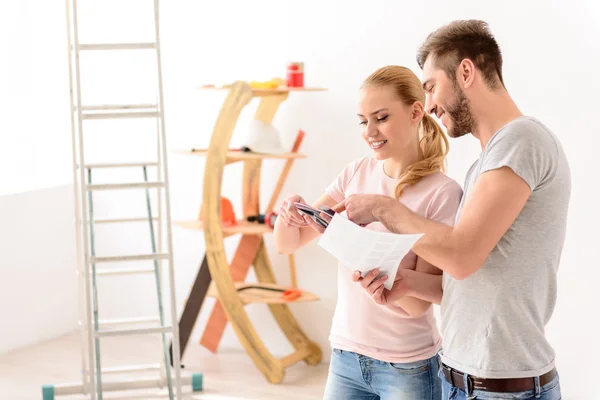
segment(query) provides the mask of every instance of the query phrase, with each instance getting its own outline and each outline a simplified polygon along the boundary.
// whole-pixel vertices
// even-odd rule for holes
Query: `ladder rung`
[[[100,320],[99,323],[101,327],[116,326],[130,325],[134,324],[147,323],[159,323],[160,319],[157,317],[139,317],[137,318],[111,319],[112,320]]]
[[[103,374],[114,374],[123,373],[140,372],[157,371],[161,369],[160,364],[149,364],[145,365],[136,365],[117,367],[108,367],[101,370]],[[88,370],[85,372],[89,374]]]
[[[143,400],[164,400],[170,398],[166,386],[166,379],[149,377],[136,378],[133,382],[120,380],[118,382],[106,381],[102,381],[102,391],[105,393],[117,389],[109,389],[113,384],[119,384],[122,389],[130,392],[127,394],[123,394],[126,393],[115,395],[111,394],[109,400],[140,400],[140,393],[135,390],[147,388],[154,389],[150,392],[143,392]],[[84,396],[80,394],[84,392],[90,388],[85,388],[79,383],[80,388],[72,393],[78,394],[78,396],[69,396],[67,400],[90,400],[90,395]],[[188,397],[193,396],[194,392],[186,394],[182,387],[182,394],[184,399],[198,399],[198,397]],[[55,385],[55,395],[59,391],[64,394],[63,386]]]
[[[139,167],[153,167],[159,164],[156,162],[141,162],[137,163],[112,163],[90,164],[86,164],[85,167],[87,169],[110,168],[116,168]]]
[[[97,224],[118,223],[142,222],[148,222],[148,218],[146,217],[141,217],[137,218],[98,218],[94,219],[94,223]],[[153,217],[152,220],[154,221],[158,221],[158,217]]]
[[[140,274],[153,273],[155,272],[154,268],[148,267],[143,268],[98,268],[95,273],[99,276],[124,275],[131,275]]]
[[[156,43],[109,43],[107,44],[80,44],[79,47],[80,50],[125,50],[148,49],[152,49],[156,48]]]
[[[138,377],[122,379],[115,379],[107,380],[102,382],[102,391],[120,392],[137,389],[150,389],[165,388],[166,384],[166,379],[159,377],[143,377]],[[86,387],[80,382],[53,385],[54,394],[63,396],[68,395],[80,395],[76,397],[69,396],[68,399],[78,400],[83,399],[89,399],[89,396],[81,397],[81,393],[88,393],[90,387]],[[201,374],[185,375],[182,372],[181,381],[182,385],[192,385],[193,380],[197,376],[201,377]],[[115,400],[136,399],[140,398],[139,393],[132,393],[129,395],[124,395],[116,394],[116,396],[110,396],[110,398]],[[157,398],[157,396],[162,399],[168,398],[168,394],[159,393],[157,394],[148,394],[144,393],[144,399]],[[88,371],[84,371],[85,375],[90,373]]]
[[[102,330],[95,332],[95,336],[98,337],[121,336],[149,334],[164,333],[170,332],[173,329],[169,326],[162,327],[143,328],[133,329],[109,330]]]
[[[90,263],[115,262],[126,261],[140,261],[168,259],[168,254],[164,253],[162,254],[153,254],[139,255],[121,256],[99,257],[90,257],[89,260]]]
[[[164,187],[164,182],[141,182],[139,183],[134,183],[112,184],[92,184],[86,186],[88,191],[103,190],[133,189],[158,188]]]
[[[140,104],[136,105],[104,105],[86,106],[82,106],[82,111],[93,111],[114,110],[120,110],[143,109],[158,109],[157,105],[153,104]]]
[[[140,118],[145,118],[158,117],[160,112],[154,111],[148,111],[144,112],[140,111],[141,112],[129,112],[107,113],[94,113],[82,112],[82,118],[87,120],[96,119],[117,119]]]

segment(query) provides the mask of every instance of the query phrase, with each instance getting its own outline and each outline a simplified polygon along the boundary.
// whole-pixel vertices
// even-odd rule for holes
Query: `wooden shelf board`
[[[229,162],[249,160],[268,159],[293,159],[306,158],[306,154],[296,153],[269,154],[250,152],[245,152],[237,150],[230,150],[227,154],[227,161]],[[195,149],[183,150],[179,149],[172,151],[176,154],[180,154],[194,156],[204,157],[208,154],[208,149]]]
[[[282,291],[277,291],[265,290],[257,288],[252,288],[237,292],[241,300],[245,304],[285,304],[303,302],[319,301],[320,299],[317,295],[303,290],[301,296],[292,301],[286,301],[281,298]],[[243,288],[249,286],[259,286],[267,288],[274,288],[284,290],[288,289],[288,287],[283,285],[262,283],[246,282],[235,282],[236,289]],[[218,298],[218,292],[215,283],[212,282],[207,292],[207,296]]]
[[[236,225],[226,225],[222,226],[222,230],[225,235],[228,236],[235,234],[259,234],[272,233],[272,229],[265,224],[261,224],[254,222],[250,222],[239,220]],[[174,224],[186,229],[199,230],[203,230],[203,222],[196,220],[185,220],[181,221],[173,221]]]
[[[253,88],[252,91],[253,96],[266,96],[292,92],[307,92],[326,91],[326,88],[310,87],[290,87],[282,86],[275,88]],[[204,90],[227,90],[231,88],[231,85],[213,85],[207,84],[196,87],[197,89]]]

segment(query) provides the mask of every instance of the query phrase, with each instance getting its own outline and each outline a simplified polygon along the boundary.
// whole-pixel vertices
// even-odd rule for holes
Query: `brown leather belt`
[[[480,378],[468,375],[468,383],[471,387],[471,390],[482,390],[492,392],[519,392],[531,390],[535,390],[535,385],[534,378],[522,378],[494,379]],[[464,374],[442,363],[441,368],[445,377],[448,382],[466,392],[464,382]],[[556,373],[556,369],[552,369],[551,371],[539,377],[540,381],[540,387],[545,385],[553,379]]]

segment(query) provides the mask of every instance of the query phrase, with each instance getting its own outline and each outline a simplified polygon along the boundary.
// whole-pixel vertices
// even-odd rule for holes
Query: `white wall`
[[[77,285],[74,252],[73,197],[72,186],[62,186],[0,197],[0,252],[1,256],[0,269],[0,312],[2,330],[0,334],[0,354],[9,350],[58,336],[77,328]]]
[[[308,133],[302,148],[310,157],[295,164],[282,194],[300,193],[308,200],[315,199],[348,161],[368,153],[361,140],[355,116],[357,87],[370,72],[385,64],[402,64],[418,71],[414,52],[430,30],[457,18],[480,18],[488,20],[505,54],[505,83],[523,111],[541,119],[558,134],[569,156],[574,181],[568,235],[561,266],[559,302],[547,332],[557,350],[566,398],[587,398],[593,368],[581,368],[593,359],[597,305],[594,286],[600,276],[596,268],[592,227],[600,221],[596,204],[594,178],[585,177],[600,145],[594,117],[596,93],[600,87],[595,68],[599,61],[597,42],[600,7],[593,0],[566,3],[555,0],[508,1],[492,3],[470,0],[418,3],[375,1],[361,7],[334,1],[281,2],[277,1],[228,1],[210,2],[163,2],[162,16],[167,127],[170,147],[205,147],[224,94],[195,91],[193,87],[204,83],[283,76],[287,60],[305,61],[307,85],[328,87],[328,93],[294,94],[283,104],[274,121],[288,147],[300,127]],[[31,187],[43,187],[58,175],[60,183],[70,181],[70,159],[66,65],[62,11],[43,2],[23,2],[21,22],[10,25],[16,33],[30,31],[31,52],[11,47],[9,60],[18,60],[20,67],[6,60],[3,67],[20,74],[20,83],[45,71],[50,74],[29,87],[9,81],[0,98],[11,110],[8,128],[2,130],[2,170],[18,171],[7,184],[6,175],[1,173],[3,187],[31,181]],[[293,306],[302,327],[327,350],[327,336],[336,299],[335,261],[313,243],[297,253],[299,284],[323,297],[320,303]],[[203,160],[170,157],[173,219],[195,218],[202,198]],[[183,304],[203,253],[203,235],[174,228],[174,243],[179,305]],[[119,97],[133,99],[134,90],[153,74],[129,67],[106,89],[99,76],[89,77],[87,89],[100,93],[91,100],[120,102]],[[99,14],[89,37],[97,41],[115,39],[120,31],[130,40],[146,37],[145,12],[126,25],[136,10],[121,2],[117,21],[106,31]],[[115,254],[148,245],[145,226],[127,228],[128,235],[99,232],[99,250]],[[480,151],[472,137],[452,141],[449,175],[461,183],[467,168]],[[92,133],[96,155],[105,149],[115,158],[130,152],[126,149],[137,142],[110,126]],[[271,350],[280,354],[290,350],[263,306],[251,306],[247,308]],[[116,312],[124,299],[140,314],[152,311],[146,297],[148,286],[127,292],[117,285],[110,286],[125,297],[111,296],[104,309]],[[51,98],[45,119],[32,120],[18,114],[11,99],[22,94],[27,104]],[[120,211],[116,205],[126,205],[132,213],[142,198],[129,196],[112,199],[98,197],[98,214],[113,215]],[[228,166],[222,193],[233,201],[239,213],[240,165]],[[267,199],[283,163],[269,161],[263,170],[262,199]],[[290,282],[285,258],[276,254],[270,237],[267,243],[277,276],[284,283]],[[94,74],[115,72],[117,58],[111,57],[106,64],[97,56],[90,64]],[[251,116],[255,102],[244,113],[231,145],[238,143],[243,125]],[[228,328],[222,346],[240,347],[235,336]],[[208,315],[203,311],[191,345],[195,345]],[[226,242],[231,255],[237,240],[231,237]],[[24,169],[25,159],[37,166],[33,171]],[[151,126],[133,128],[139,136]],[[142,62],[142,57],[126,57],[132,62]],[[129,179],[128,175],[99,177]],[[19,54],[30,54],[30,64]],[[41,20],[38,13],[53,17]],[[151,98],[153,90],[141,94]],[[148,2],[131,2],[141,7]],[[135,80],[127,78],[133,69]],[[50,56],[49,46],[57,46]],[[109,130],[113,138],[102,136]]]
[[[66,52],[66,41],[63,3],[29,0],[15,2],[0,2],[0,113],[1,117],[0,140],[0,195],[9,194],[68,184],[71,180],[70,135],[68,80]]]

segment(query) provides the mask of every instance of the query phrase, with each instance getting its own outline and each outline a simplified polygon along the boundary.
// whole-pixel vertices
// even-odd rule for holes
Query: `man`
[[[523,115],[505,88],[502,73],[502,56],[497,43],[484,21],[454,21],[430,34],[418,52],[418,62],[423,71],[423,86],[427,94],[426,110],[440,118],[450,137],[459,137],[470,133],[481,142],[482,152],[466,175],[464,194],[454,226],[443,225],[416,215],[391,197],[363,195],[349,197],[333,209],[338,212],[346,210],[348,218],[359,224],[381,221],[392,233],[425,233],[412,249],[416,254],[444,271],[441,307],[443,346],[440,358],[445,398],[496,398],[498,393],[511,393],[521,398],[560,399],[560,387],[555,365],[555,353],[543,332],[552,314],[557,296],[556,276],[564,241],[571,186],[569,165],[557,137],[538,120]],[[358,278],[378,302],[390,302],[406,294],[406,284],[397,285],[390,291],[384,290],[382,279],[374,280],[375,272],[364,278]],[[436,296],[426,290],[429,277],[422,275],[418,289],[413,287],[413,295],[429,298]]]

